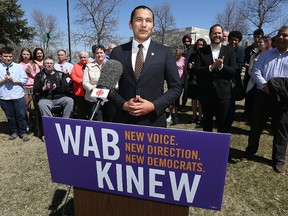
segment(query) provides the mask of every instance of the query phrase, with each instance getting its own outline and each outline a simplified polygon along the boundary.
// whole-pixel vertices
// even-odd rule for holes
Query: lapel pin
[[[154,56],[154,53],[152,51],[151,55]]]

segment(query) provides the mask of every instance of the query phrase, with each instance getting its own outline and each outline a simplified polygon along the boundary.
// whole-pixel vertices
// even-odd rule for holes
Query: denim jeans
[[[1,105],[8,120],[8,122],[9,132],[11,136],[14,132],[15,133],[21,136],[22,134],[27,133],[27,129],[26,110],[26,106],[25,101],[23,96],[22,98],[10,100],[1,100]]]

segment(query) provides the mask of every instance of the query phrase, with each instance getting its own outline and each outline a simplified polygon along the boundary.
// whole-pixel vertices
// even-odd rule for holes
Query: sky
[[[119,35],[128,41],[128,38],[132,36],[132,31],[129,29],[128,24],[132,10],[139,5],[145,5],[151,8],[161,4],[163,2],[169,2],[176,22],[176,28],[181,28],[194,26],[199,28],[208,29],[215,23],[215,17],[217,13],[221,12],[224,7],[226,1],[204,0],[131,0],[123,0],[122,4],[119,7],[117,12],[119,16],[118,35]],[[46,15],[52,15],[56,17],[59,23],[59,26],[63,32],[67,32],[67,17],[66,0],[18,0],[18,2],[25,13],[25,17],[31,25],[32,21],[31,16],[33,9],[41,10]],[[69,0],[70,7],[70,21],[71,31],[76,28],[73,23],[78,14],[74,7],[75,0]],[[64,49],[68,47],[68,44],[63,43]]]
[[[176,28],[195,27],[206,29],[209,29],[215,22],[216,13],[221,13],[226,4],[225,0],[218,1],[214,0],[144,0],[123,0],[122,4],[119,7],[117,12],[119,16],[118,35],[119,35],[128,41],[128,38],[132,36],[132,31],[129,29],[128,24],[132,10],[139,5],[145,5],[151,8],[161,4],[162,2],[166,2],[170,3],[173,15],[174,15],[176,23]],[[41,10],[46,15],[52,15],[56,17],[59,23],[59,26],[63,32],[67,32],[67,17],[66,0],[18,0],[18,3],[25,12],[25,17],[31,25],[31,14],[34,9]],[[71,31],[76,28],[73,24],[78,14],[74,7],[75,0],[69,0],[70,7],[70,21]],[[68,44],[63,43],[64,49],[68,47]]]

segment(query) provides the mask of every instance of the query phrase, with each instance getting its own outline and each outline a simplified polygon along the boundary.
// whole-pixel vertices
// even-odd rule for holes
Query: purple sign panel
[[[90,121],[43,117],[43,123],[50,169],[53,182],[65,184],[87,189],[104,192],[179,205],[221,210],[230,142],[230,135],[224,134],[211,133],[130,125]]]

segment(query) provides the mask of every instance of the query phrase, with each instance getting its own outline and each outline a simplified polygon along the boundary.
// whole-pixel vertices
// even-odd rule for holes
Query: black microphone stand
[[[94,117],[97,111],[98,113],[101,107],[101,103],[102,101],[103,100],[99,99],[97,101],[93,106],[91,115],[89,119],[89,120],[93,120]]]
[[[101,99],[99,97],[93,106],[90,118],[89,119],[89,120],[93,120],[93,119],[95,115],[95,114],[99,112],[101,107],[101,103],[104,102],[105,104],[105,99]],[[109,90],[109,88],[106,88],[108,87],[102,85],[98,85],[97,88]],[[110,94],[110,91],[109,92]]]

